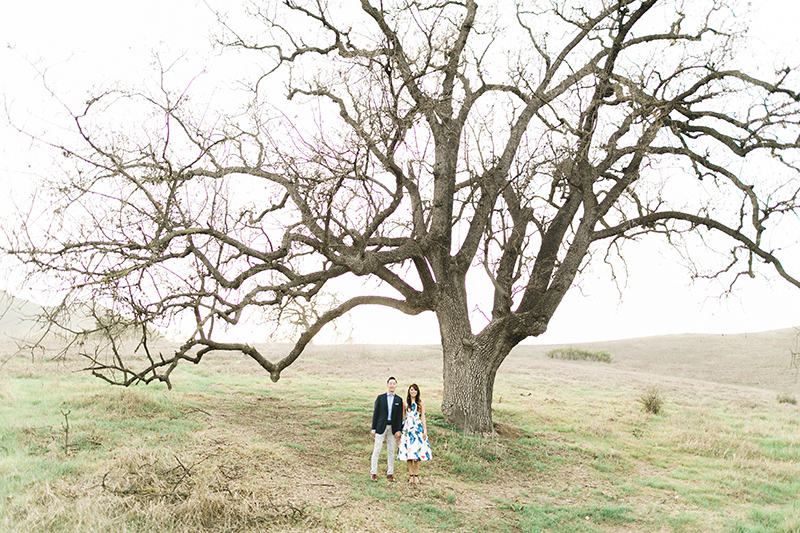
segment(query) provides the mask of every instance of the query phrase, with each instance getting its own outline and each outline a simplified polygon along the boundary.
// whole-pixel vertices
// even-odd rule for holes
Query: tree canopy
[[[123,331],[136,331],[150,362],[133,369],[115,343],[88,353],[93,373],[115,384],[164,381],[181,361],[199,362],[209,351],[237,351],[256,360],[276,381],[322,328],[359,306],[380,305],[413,315],[431,311],[439,323],[444,361],[443,413],[447,421],[469,432],[492,432],[492,391],[497,370],[512,348],[525,339],[543,333],[563,298],[589,262],[624,260],[623,242],[656,236],[693,259],[698,241],[725,259],[710,272],[730,284],[767,266],[796,288],[800,281],[781,261],[780,247],[792,244],[783,227],[798,216],[800,88],[793,64],[772,71],[742,62],[743,30],[730,2],[719,0],[519,1],[513,6],[464,0],[285,0],[248,3],[248,23],[220,16],[222,53],[248,54],[259,71],[241,111],[216,114],[192,101],[191,91],[118,89],[92,94],[81,109],[71,109],[73,139],[50,142],[63,156],[62,171],[51,183],[53,205],[47,231],[38,233],[25,224],[13,234],[7,250],[63,293],[63,311],[89,306],[97,322],[77,335],[104,333],[112,341]],[[292,350],[274,362],[249,343],[229,339],[230,327],[259,319],[270,325],[290,321],[298,326]],[[183,344],[172,354],[149,354],[148,341],[154,326],[186,331]],[[491,291],[480,328],[474,322],[474,272],[488,281]]]

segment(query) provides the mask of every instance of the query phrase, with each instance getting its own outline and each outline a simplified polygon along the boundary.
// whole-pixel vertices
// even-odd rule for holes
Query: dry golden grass
[[[682,349],[701,346],[694,376],[688,372],[691,355],[665,356],[672,338],[634,340],[635,348],[603,345],[614,356],[612,364],[559,361],[544,356],[549,347],[523,346],[513,352],[498,376],[494,405],[498,438],[482,439],[461,435],[440,420],[441,364],[439,347],[314,346],[274,385],[253,361],[220,355],[176,372],[174,391],[157,387],[115,388],[75,372],[81,361],[45,362],[13,357],[2,369],[0,388],[2,432],[0,436],[0,531],[339,531],[343,532],[400,531],[800,531],[800,512],[795,501],[800,488],[800,436],[797,405],[777,403],[775,390],[796,395],[798,386],[787,379],[789,354],[776,347],[759,353],[758,368],[776,369],[785,361],[785,374],[768,370],[762,377],[732,369],[704,342],[677,340]],[[405,485],[404,465],[397,464],[398,484],[370,483],[367,478],[372,444],[368,434],[372,400],[390,374],[398,377],[402,387],[413,381],[419,383],[430,408],[429,428],[435,460],[422,466],[422,486]],[[664,393],[664,412],[657,416],[645,414],[636,399],[654,384]],[[724,352],[741,364],[752,350],[749,335],[739,353],[723,342]],[[70,422],[70,441],[64,449],[64,412]],[[764,334],[779,346],[777,333]]]

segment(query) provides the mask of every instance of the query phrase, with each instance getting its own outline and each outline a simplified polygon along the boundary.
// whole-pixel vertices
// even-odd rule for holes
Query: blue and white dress
[[[424,428],[421,419],[416,403],[412,403],[406,412],[406,419],[404,420],[397,459],[403,461],[413,460],[426,461],[431,460],[431,449],[427,438],[423,437]]]

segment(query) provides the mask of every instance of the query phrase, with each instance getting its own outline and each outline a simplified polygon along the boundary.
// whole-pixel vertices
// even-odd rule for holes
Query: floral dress
[[[426,461],[431,460],[431,449],[427,438],[423,437],[424,428],[421,419],[416,403],[412,403],[410,407],[406,412],[406,419],[404,420],[397,459],[403,461],[413,460]]]

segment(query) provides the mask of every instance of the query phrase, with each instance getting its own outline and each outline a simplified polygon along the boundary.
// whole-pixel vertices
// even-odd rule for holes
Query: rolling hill
[[[583,372],[589,373],[585,379],[595,380],[602,374],[616,375],[620,379],[647,379],[658,382],[659,376],[692,381],[725,384],[800,394],[800,374],[793,353],[800,353],[800,327],[761,332],[734,334],[678,334],[589,343],[577,343],[572,346],[589,350],[605,350],[611,354],[612,362],[607,365],[564,364],[547,358],[547,352],[562,345],[541,345],[523,344],[516,347],[500,369],[499,374],[536,373],[557,375],[566,371],[573,378],[579,378]],[[327,372],[349,371],[370,360],[370,367],[379,373],[392,372],[400,362],[411,363],[422,371],[441,375],[440,346],[368,345],[311,345],[294,366],[311,367]],[[0,292],[0,339],[9,343],[32,338],[38,328],[34,318],[44,310],[38,304]],[[261,346],[263,351],[274,356],[289,349],[287,345]]]

